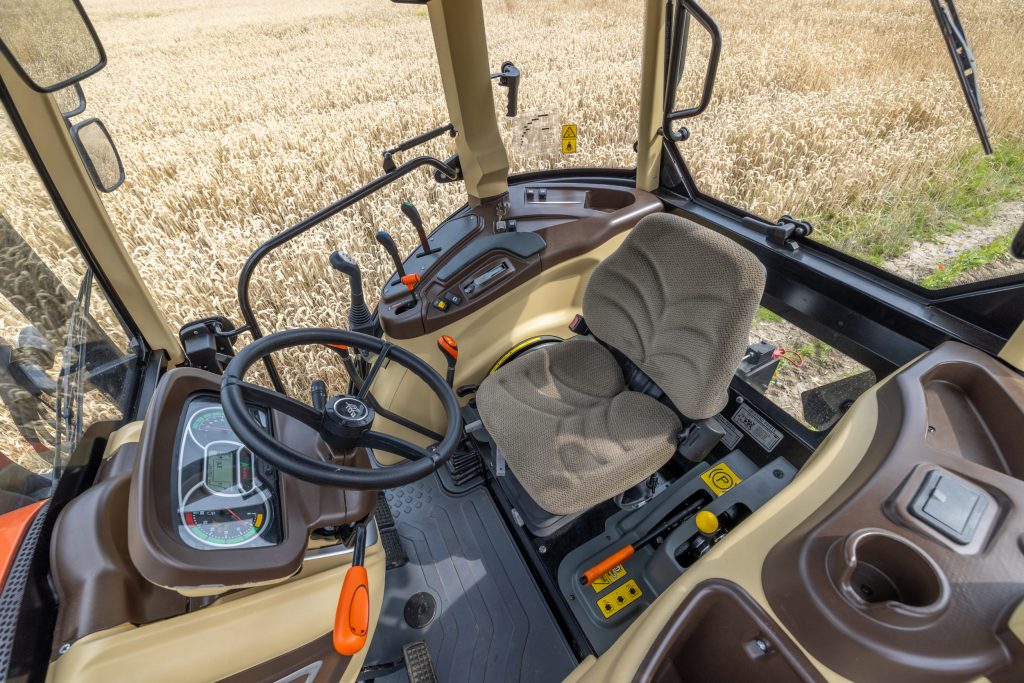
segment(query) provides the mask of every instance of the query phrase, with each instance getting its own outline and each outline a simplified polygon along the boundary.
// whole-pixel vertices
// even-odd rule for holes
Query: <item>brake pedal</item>
[[[419,641],[403,646],[403,657],[410,683],[436,683],[437,678],[433,663],[427,646],[424,641]]]
[[[375,516],[378,528],[382,529],[386,527],[394,527],[395,523],[392,511],[383,492],[379,492],[375,512]]]

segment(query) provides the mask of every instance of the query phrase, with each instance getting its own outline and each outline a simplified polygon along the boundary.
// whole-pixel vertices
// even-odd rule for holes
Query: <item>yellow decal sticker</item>
[[[598,594],[613,584],[620,579],[626,576],[627,572],[622,564],[618,564],[607,572],[593,581],[592,586]]]
[[[636,581],[632,579],[599,599],[597,604],[603,616],[607,619],[642,596],[642,592]]]
[[[729,466],[723,463],[719,463],[702,474],[701,477],[708,486],[719,497],[743,481]]]
[[[567,124],[562,126],[562,154],[573,154],[578,151],[577,136],[577,128],[576,124]]]

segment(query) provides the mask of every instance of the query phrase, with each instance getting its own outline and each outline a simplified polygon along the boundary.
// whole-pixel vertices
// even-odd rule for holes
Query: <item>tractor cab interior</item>
[[[0,670],[5,679],[63,681],[637,680],[1017,680],[1024,674],[1024,454],[1017,434],[1024,419],[1024,276],[937,295],[813,241],[811,224],[787,216],[773,224],[699,193],[680,150],[680,121],[702,114],[712,97],[722,38],[715,20],[693,0],[644,2],[640,114],[633,171],[566,168],[511,176],[491,87],[504,88],[504,115],[516,116],[522,64],[490,65],[479,0],[425,1],[451,122],[383,152],[383,175],[259,245],[238,274],[240,322],[219,311],[171,331],[97,198],[125,177],[103,123],[68,125],[66,112],[86,104],[79,83],[107,59],[78,0],[63,0],[61,17],[25,9],[19,29],[3,15],[0,92],[7,114],[78,252],[84,274],[76,297],[40,262],[15,227],[0,223],[0,269],[6,301],[32,324],[1,349],[2,377],[36,413],[54,412],[57,433],[23,438],[58,442],[48,475],[11,462],[3,471],[3,532],[13,536],[0,597]],[[404,255],[386,230],[375,236],[395,268],[378,292],[364,291],[361,264],[343,251],[323,255],[322,266],[347,278],[351,305],[336,327],[264,331],[249,285],[265,256],[381,189],[425,168],[437,182],[464,184],[466,205],[431,227],[410,202],[400,207],[420,245]],[[843,377],[804,396],[808,422],[795,419],[764,393],[784,351],[751,344],[750,331],[761,306],[802,327],[863,364],[873,379]],[[301,392],[289,392],[277,359],[290,348],[326,348],[349,380],[331,387],[310,367]],[[64,22],[83,47],[52,62],[17,47],[26,35],[41,35],[39,19]],[[682,107],[674,98],[684,68],[707,73],[699,100]],[[707,64],[683,63],[691,25],[711,36]],[[444,160],[412,150],[439,135],[453,135],[458,154]],[[986,145],[976,85],[957,70]],[[84,397],[90,391],[118,409],[95,420]],[[948,0],[935,8],[942,27],[960,24]]]

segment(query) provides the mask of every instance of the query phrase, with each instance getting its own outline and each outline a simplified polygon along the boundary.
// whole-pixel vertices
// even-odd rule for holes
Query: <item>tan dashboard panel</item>
[[[617,248],[628,234],[628,230],[613,237],[596,249],[552,267],[470,315],[454,322],[435,334],[397,341],[401,346],[420,357],[444,376],[446,365],[437,347],[437,337],[444,333],[455,338],[459,347],[459,359],[456,367],[455,386],[480,383],[494,362],[506,351],[520,341],[539,335],[572,336],[567,326],[582,309],[583,295],[593,269]],[[436,430],[444,429],[444,417],[441,403],[434,398],[424,382],[393,363],[379,373],[373,385],[374,394],[382,405],[395,413]],[[379,417],[374,428],[425,445],[429,444],[429,439]],[[398,461],[398,456],[377,452],[378,459],[386,465]]]
[[[241,598],[224,601],[189,614],[139,627],[127,624],[89,635],[78,641],[49,667],[47,679],[50,683],[84,683],[146,680],[150,683],[181,683],[217,680],[238,674],[318,640],[331,631],[340,588],[349,562],[334,569],[253,593]],[[385,576],[385,554],[380,542],[367,549],[366,563],[371,591],[370,643],[382,608]],[[351,659],[342,681],[355,681],[366,657],[367,647]],[[221,643],[231,656],[225,656],[225,649],[209,647],[211,643]],[[296,671],[310,663],[296,663]],[[246,644],[245,636],[253,638],[254,642]],[[282,677],[292,672],[281,671]]]
[[[144,422],[139,420],[126,424],[112,433],[109,438],[103,454],[104,460],[116,452],[124,445],[130,443],[138,443],[141,439],[141,435]]]
[[[888,379],[873,387],[858,399],[792,482],[776,496],[730,533],[658,598],[601,657],[586,659],[566,680],[617,683],[632,679],[651,648],[679,606],[694,587],[708,579],[723,579],[739,584],[778,624],[778,617],[768,604],[762,584],[762,567],[770,550],[838,490],[865,456],[874,436],[879,415],[878,390]],[[832,681],[848,680],[826,667],[804,650],[804,654],[826,679]],[[778,627],[792,637],[780,622]]]

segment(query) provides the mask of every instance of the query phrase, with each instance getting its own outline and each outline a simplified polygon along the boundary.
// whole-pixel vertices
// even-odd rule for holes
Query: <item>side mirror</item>
[[[105,54],[93,27],[78,0],[18,0],[0,4],[0,50],[27,84],[35,90],[46,93],[61,90],[94,73],[106,64]]]
[[[664,131],[674,139],[683,139],[683,135],[674,134],[671,129],[671,121],[697,116],[706,110],[711,100],[722,48],[722,35],[719,25],[695,0],[677,0],[669,9],[669,21],[668,54]],[[691,18],[695,19],[699,25],[705,29],[710,39],[710,48],[699,101],[695,105],[679,109],[676,108],[676,96],[685,71],[687,51],[691,43],[690,28]]]
[[[115,146],[106,128],[100,120],[93,117],[71,126],[70,133],[89,174],[98,190],[102,192],[111,192],[121,185],[125,178],[124,168]]]
[[[81,114],[85,111],[86,107],[85,95],[80,83],[76,83],[61,90],[54,92],[53,95],[63,117],[68,119]]]
[[[857,398],[875,384],[876,378],[871,369],[806,391],[801,394],[801,399],[805,421],[817,430],[824,430],[834,425],[852,405]]]

